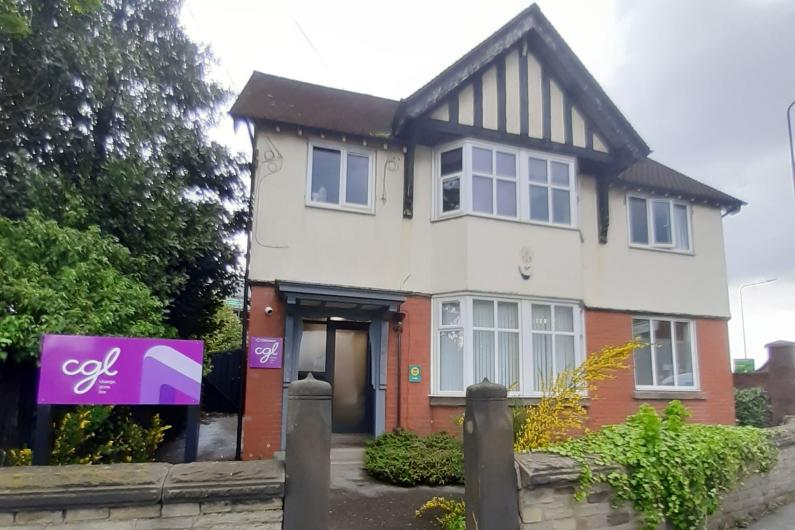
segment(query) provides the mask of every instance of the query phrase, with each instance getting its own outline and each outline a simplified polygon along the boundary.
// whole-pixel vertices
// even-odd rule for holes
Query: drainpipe
[[[250,189],[248,201],[248,218],[246,224],[247,241],[246,245],[244,279],[243,306],[243,325],[241,346],[242,350],[241,361],[241,374],[240,394],[236,437],[235,460],[241,460],[242,454],[242,431],[245,408],[245,400],[247,369],[247,356],[248,352],[247,343],[250,314],[249,307],[249,273],[250,269],[254,207],[253,207],[258,155],[256,143],[256,125],[247,119],[243,121],[248,130],[252,148],[252,158],[250,166]]]
[[[406,314],[402,312],[395,314],[393,318],[393,329],[396,334],[397,360],[397,377],[398,375],[396,391],[396,428],[402,428],[401,413],[401,391],[403,378],[402,357],[402,342],[403,322],[406,316]]]

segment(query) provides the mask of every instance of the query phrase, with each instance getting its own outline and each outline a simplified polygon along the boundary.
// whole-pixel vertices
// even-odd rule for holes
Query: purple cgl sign
[[[279,337],[251,337],[249,346],[248,359],[248,364],[249,368],[264,368],[277,369],[282,368],[283,348],[283,338]]]
[[[41,346],[41,365],[37,400],[39,404],[61,404],[196,405],[200,403],[203,351],[203,341],[186,340],[57,335],[44,335]]]

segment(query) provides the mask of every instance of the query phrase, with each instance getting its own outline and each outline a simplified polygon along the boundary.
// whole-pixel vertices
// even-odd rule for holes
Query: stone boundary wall
[[[83,530],[131,530],[196,528],[282,530],[285,473],[282,463],[274,461],[253,461],[249,462],[205,462],[173,465],[158,463],[100,465],[46,466],[0,468],[0,530],[78,529]]]
[[[611,508],[612,488],[603,484],[596,484],[586,500],[577,502],[573,495],[578,485],[580,468],[572,459],[550,454],[532,453],[516,455],[519,486],[519,508],[522,530],[629,530],[637,528],[639,520],[630,503],[625,503],[617,509]],[[795,500],[795,418],[784,426],[776,429],[774,439],[779,449],[778,463],[769,473],[751,475],[737,488],[724,497],[720,510],[708,520],[708,529],[716,529],[741,527],[780,505]]]

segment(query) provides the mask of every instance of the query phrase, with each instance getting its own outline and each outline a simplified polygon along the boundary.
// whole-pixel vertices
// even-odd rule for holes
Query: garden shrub
[[[665,520],[678,530],[700,528],[707,517],[717,509],[721,497],[749,473],[766,471],[775,463],[776,452],[766,431],[757,428],[719,425],[687,424],[686,420],[690,413],[679,401],[672,401],[661,416],[651,407],[645,404],[624,423],[605,427],[599,431],[549,447],[543,450],[574,458],[582,467],[577,499],[582,500],[595,482],[607,482],[615,490],[614,505],[629,501],[642,517],[641,529],[652,530]],[[592,464],[621,466],[624,470],[605,473],[593,472]]]
[[[757,387],[747,388],[735,389],[735,399],[736,417],[738,425],[742,426],[765,427],[770,425],[770,415],[771,411],[769,399],[764,389]]]
[[[512,412],[514,431],[514,443],[516,452],[525,452],[543,447],[570,438],[573,434],[583,432],[588,413],[582,402],[585,396],[594,397],[597,387],[596,383],[615,378],[615,372],[628,368],[627,361],[637,347],[642,347],[641,343],[632,341],[619,346],[609,346],[587,356],[585,360],[575,368],[561,371],[552,383],[543,383],[542,391],[543,395],[537,404],[529,406],[514,406]]]
[[[145,462],[154,460],[155,452],[164,439],[164,434],[171,427],[163,424],[158,414],[154,414],[148,427],[141,425],[133,420],[130,409],[126,407],[102,406],[81,406],[63,415],[55,429],[53,450],[51,456],[50,463],[55,465],[82,464]]]
[[[416,512],[416,517],[420,518],[427,512],[433,510],[441,511],[441,515],[436,516],[435,519],[439,526],[444,530],[466,530],[466,513],[465,502],[459,499],[442,497],[433,497],[419,508]]]
[[[406,430],[397,430],[391,433],[386,433],[369,443],[365,451],[364,468],[370,475],[378,480],[406,487],[410,487],[422,484],[433,486],[449,484],[462,484],[464,476],[462,443],[450,434],[444,432],[431,434],[423,437]]]

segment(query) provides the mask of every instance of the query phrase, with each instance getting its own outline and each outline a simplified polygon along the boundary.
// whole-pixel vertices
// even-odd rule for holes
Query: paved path
[[[791,530],[795,528],[795,504],[790,504],[779,509],[775,512],[754,523],[748,527],[748,530]]]
[[[437,529],[432,515],[427,515],[422,519],[415,518],[415,511],[426,501],[435,496],[463,496],[463,487],[457,486],[433,488],[429,487],[403,488],[384,484],[373,480],[361,469],[364,449],[360,448],[332,448],[331,472],[330,530],[376,529],[385,530],[419,529],[426,530]]]

